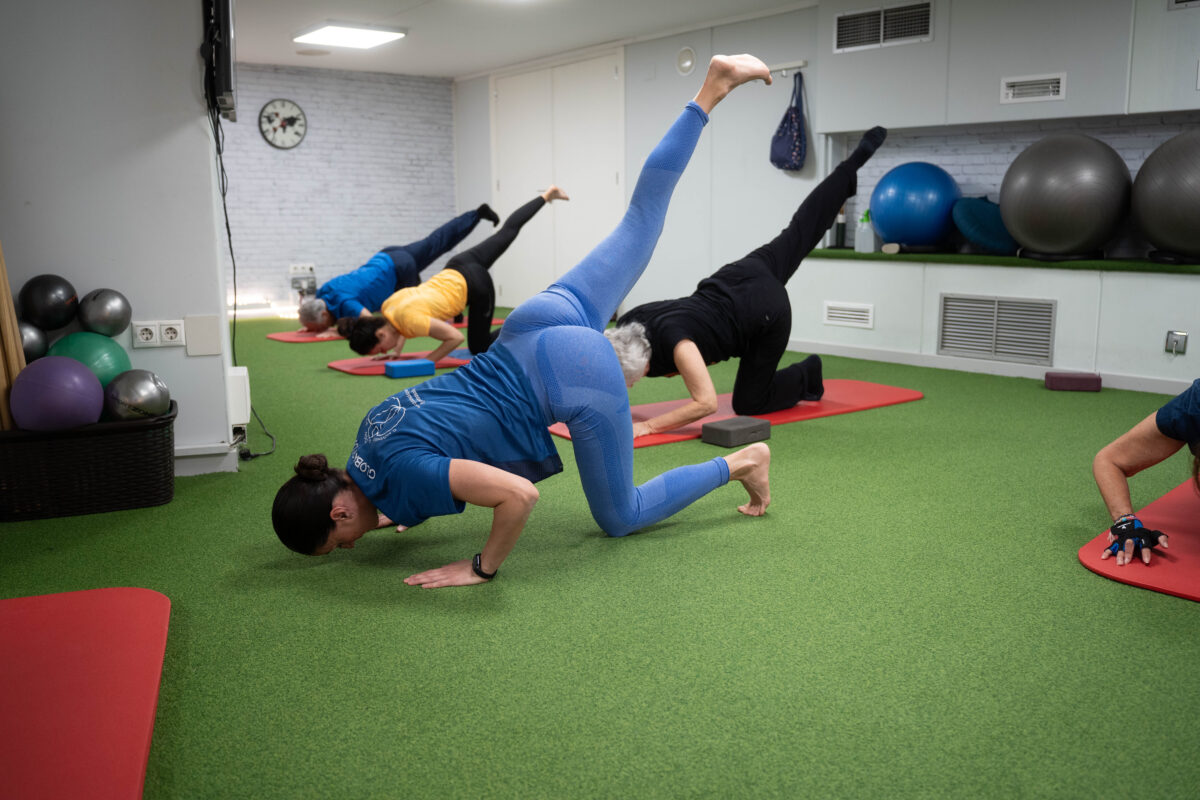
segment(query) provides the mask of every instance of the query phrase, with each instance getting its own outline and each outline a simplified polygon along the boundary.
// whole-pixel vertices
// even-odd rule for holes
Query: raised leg
[[[701,91],[686,107],[648,157],[641,171],[627,211],[617,228],[577,265],[542,294],[534,297],[508,318],[519,322],[512,330],[517,333],[523,326],[581,325],[601,331],[647,266],[662,229],[671,195],[694,150],[700,134],[708,120],[708,114],[728,93],[741,84],[758,79],[770,82],[770,75],[765,65],[752,55],[713,57]],[[550,301],[545,295],[556,295],[568,302]]]
[[[418,272],[426,267],[439,257],[460,243],[474,228],[481,218],[480,211],[476,209],[459,215],[436,229],[424,238],[403,246],[401,250],[405,251],[412,260]]]

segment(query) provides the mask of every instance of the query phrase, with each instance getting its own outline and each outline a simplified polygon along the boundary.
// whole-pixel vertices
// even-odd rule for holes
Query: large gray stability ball
[[[123,294],[113,289],[101,288],[89,292],[79,301],[78,317],[82,326],[86,330],[112,337],[122,332],[130,325],[132,310],[129,302]]]
[[[1010,234],[1025,248],[1036,253],[1052,255],[1087,254],[1095,251],[1118,233],[1118,228],[1129,207],[1131,179],[1128,168],[1120,156],[1108,145],[1092,137],[1076,133],[1050,135],[1031,145],[1014,160],[1005,175],[1000,189],[1000,208],[1003,221]]]
[[[48,340],[45,332],[31,323],[22,320],[18,322],[24,357],[27,364],[45,355],[48,348]]]
[[[118,420],[135,420],[158,416],[167,413],[170,405],[170,394],[168,388],[161,378],[151,371],[135,368],[123,372],[114,377],[104,389],[104,406],[106,417]]]
[[[52,274],[42,274],[29,279],[22,287],[18,295],[18,302],[21,313],[21,319],[31,323],[45,331],[51,331],[65,326],[75,318],[78,306],[78,300],[75,289],[71,283],[63,277]]]
[[[1167,252],[1191,256],[1200,256],[1200,129],[1177,135],[1161,145],[1146,159],[1135,179],[1132,192],[1132,212],[1137,225],[1150,243]]]

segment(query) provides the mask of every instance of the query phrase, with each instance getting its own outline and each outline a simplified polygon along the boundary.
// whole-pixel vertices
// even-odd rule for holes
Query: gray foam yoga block
[[[737,416],[701,425],[702,441],[725,447],[733,447],[754,442],[770,439],[770,423],[766,420],[745,416]]]

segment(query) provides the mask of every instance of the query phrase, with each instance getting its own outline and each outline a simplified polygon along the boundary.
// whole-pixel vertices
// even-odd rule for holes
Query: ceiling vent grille
[[[834,52],[838,53],[890,45],[926,41],[931,38],[932,2],[896,6],[838,15],[835,19],[835,32]]]
[[[873,320],[873,304],[855,303],[825,300],[824,305],[824,324],[829,325],[863,328],[870,329],[874,327]]]
[[[1017,103],[1064,100],[1066,96],[1066,73],[1001,78],[1001,103]]]
[[[1052,366],[1055,312],[1056,304],[1051,300],[1026,300],[989,297],[942,295],[938,354]]]

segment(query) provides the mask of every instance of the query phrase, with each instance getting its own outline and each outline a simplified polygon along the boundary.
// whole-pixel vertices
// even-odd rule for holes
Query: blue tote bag
[[[783,170],[796,171],[802,168],[805,161],[807,140],[803,112],[803,83],[802,74],[797,70],[794,79],[794,86],[790,104],[772,138],[770,152],[770,160],[773,165]]]

